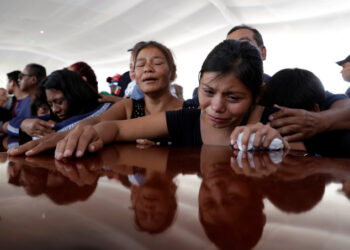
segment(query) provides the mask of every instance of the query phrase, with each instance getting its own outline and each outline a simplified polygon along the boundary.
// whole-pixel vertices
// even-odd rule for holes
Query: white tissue
[[[249,164],[250,168],[255,169],[256,167],[254,161],[254,152],[245,152],[239,151],[236,159],[239,167],[242,169],[243,168],[242,157],[243,159],[243,154],[247,154]],[[279,164],[282,162],[283,158],[283,151],[272,151],[274,152],[269,152],[268,155],[271,161],[275,164]]]
[[[254,157],[253,153],[249,152],[248,151],[247,155],[249,163],[250,168],[256,169],[255,168]],[[243,154],[241,150],[239,153],[238,151],[237,162],[239,167],[242,168],[243,168],[242,160]]]
[[[268,153],[269,155],[270,160],[275,164],[280,164],[282,162],[283,158],[283,151],[273,151],[275,152],[270,152]]]
[[[270,144],[268,148],[268,150],[279,150],[284,148],[284,146],[281,139],[277,138],[274,138]],[[260,149],[254,147],[253,144],[255,137],[255,133],[252,133],[249,139],[247,150],[247,151],[260,150]],[[238,135],[237,142],[237,143],[239,150],[243,151],[242,144],[242,140],[243,132],[242,132]],[[264,135],[263,140],[264,142],[265,137]]]

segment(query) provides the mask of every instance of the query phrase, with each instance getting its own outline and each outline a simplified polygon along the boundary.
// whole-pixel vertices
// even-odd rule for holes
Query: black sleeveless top
[[[145,116],[146,115],[145,108],[145,104],[144,99],[136,100],[132,99],[133,105],[132,113],[131,118],[132,119]],[[158,138],[160,139],[153,140],[156,144],[157,145],[171,145],[174,143],[168,138]],[[184,101],[182,109],[186,109],[187,110],[192,109],[194,110],[198,108],[198,105],[194,104],[190,102]]]

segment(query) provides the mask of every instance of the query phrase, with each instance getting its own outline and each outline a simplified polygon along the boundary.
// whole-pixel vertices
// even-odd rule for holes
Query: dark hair
[[[41,92],[40,93],[40,88],[38,88],[36,93],[35,98],[32,102],[31,105],[31,115],[33,116],[37,116],[37,115],[39,108],[45,105],[46,106],[49,108],[49,107],[46,101],[42,98],[40,98]]]
[[[168,175],[161,174],[152,176],[152,178],[137,188],[140,189],[145,188],[150,188],[157,191],[162,193],[161,202],[166,203],[168,207],[167,214],[163,215],[164,220],[160,222],[161,221],[154,220],[155,223],[157,223],[157,227],[151,228],[144,227],[140,221],[140,219],[137,215],[137,208],[136,203],[140,201],[137,197],[133,203],[133,208],[135,212],[134,222],[137,230],[141,231],[145,231],[151,234],[155,234],[163,232],[171,226],[174,220],[176,213],[177,209],[177,205],[176,192],[177,187],[172,178],[170,180]],[[146,171],[140,167],[139,171],[144,173]],[[131,192],[135,192],[135,190]]]
[[[106,82],[110,83],[113,82],[113,78],[111,77],[107,77],[106,80]]]
[[[220,74],[216,77],[221,77],[230,74],[234,74],[237,79],[238,79],[252,92],[253,100],[254,101],[259,93],[263,80],[263,63],[259,51],[252,45],[248,42],[244,42],[236,40],[225,40],[217,45],[208,55],[203,64],[199,74],[199,78],[200,80],[205,72],[217,72]]]
[[[29,74],[37,77],[37,83],[41,83],[41,82],[46,76],[46,68],[41,65],[33,63],[26,65],[27,68],[28,66]]]
[[[262,106],[272,106],[275,104],[291,108],[300,109],[313,110],[316,103],[322,108],[325,102],[325,91],[321,82],[311,71],[295,68],[293,69],[285,69],[281,70],[272,76],[267,83],[262,95],[261,102]]]
[[[285,212],[292,213],[300,213],[305,212],[310,210],[318,204],[322,199],[325,191],[326,181],[326,176],[318,174],[314,175],[308,176],[302,179],[295,180],[289,181],[275,180],[270,182],[266,182],[263,190],[266,196],[273,205],[279,209]]]
[[[20,73],[22,72],[18,70],[16,70],[8,73],[7,72],[7,76],[9,80],[9,81],[13,81],[18,85],[19,85],[19,81],[18,81]]]
[[[85,77],[87,82],[91,88],[97,92],[98,92],[98,84],[97,79],[95,73],[91,67],[86,63],[82,61],[75,63],[68,67],[70,68],[75,72],[79,74],[81,77]]]
[[[227,36],[234,32],[235,31],[242,29],[246,29],[251,31],[255,34],[253,35],[255,42],[256,40],[257,45],[260,46],[264,45],[263,39],[262,36],[258,30],[250,26],[242,24],[243,25],[236,26],[231,29],[227,34]]]
[[[88,199],[92,194],[95,190],[97,186],[97,181],[91,184],[80,186],[73,182],[68,178],[64,176],[58,172],[53,172],[47,169],[43,168],[36,167],[32,167],[25,165],[23,165],[16,176],[10,176],[8,182],[11,184],[18,186],[23,186],[27,194],[34,197],[42,194],[46,194],[54,203],[60,205],[64,205],[72,203],[78,201],[84,201]],[[62,182],[57,186],[47,186],[47,179],[49,174],[54,175],[57,177],[60,177]],[[30,179],[34,181],[31,182],[25,182],[24,184],[20,177],[21,173],[25,172],[27,176],[30,175]],[[13,162],[9,162],[9,163],[16,164]]]
[[[215,244],[218,249],[227,250],[251,250],[259,241],[263,233],[266,217],[263,211],[264,207],[261,194],[250,180],[245,178],[240,178],[239,181],[244,183],[249,189],[251,193],[249,198],[241,201],[232,206],[222,207],[234,217],[230,217],[228,216],[226,221],[215,219],[211,222],[205,220],[204,211],[202,202],[199,202],[198,208],[199,210],[199,220],[203,227],[205,233],[209,240]],[[203,187],[205,180],[203,180],[200,188],[200,192]]]
[[[158,49],[162,52],[165,57],[169,67],[169,69],[171,73],[170,80],[173,81],[175,80],[176,76],[176,67],[172,53],[167,47],[162,44],[155,41],[150,41],[143,43],[139,43],[134,46],[133,51],[135,56],[134,61],[134,69],[135,67],[137,57],[141,50],[145,49],[143,48],[153,47]]]
[[[99,95],[87,85],[85,81],[76,73],[66,69],[61,70],[57,70],[52,73],[42,82],[41,87],[45,96],[45,89],[53,89],[62,91],[67,102],[67,118],[77,115],[88,113],[94,109],[99,105],[98,101]]]
[[[58,205],[65,205],[73,203],[79,201],[86,201],[93,194],[96,189],[97,185],[97,180],[90,184],[82,185],[82,186],[77,184],[73,182],[68,178],[64,176],[60,173],[56,173],[57,176],[61,176],[63,180],[63,184],[57,187],[46,187],[45,190],[45,194],[49,197],[51,201]]]

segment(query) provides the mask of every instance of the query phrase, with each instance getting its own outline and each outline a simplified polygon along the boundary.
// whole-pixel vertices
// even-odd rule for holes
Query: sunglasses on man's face
[[[20,73],[18,78],[19,80],[26,76],[34,76],[30,74]]]
[[[109,87],[114,86],[118,86],[118,82],[110,82],[109,85]]]

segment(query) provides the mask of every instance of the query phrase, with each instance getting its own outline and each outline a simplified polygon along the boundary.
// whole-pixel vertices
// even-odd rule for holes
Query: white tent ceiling
[[[244,23],[251,25],[260,30],[264,38],[268,53],[265,69],[267,73],[272,74],[285,67],[299,67],[311,70],[320,77],[327,89],[337,92],[343,91],[347,86],[342,80],[339,74],[340,68],[334,62],[350,54],[350,34],[349,30],[350,18],[350,0],[247,0],[241,1],[231,0],[31,0],[1,0],[0,31],[0,86],[4,86],[6,82],[5,73],[17,69],[21,70],[27,63],[34,62],[44,65],[49,72],[82,60],[90,64],[98,75],[100,90],[108,89],[105,78],[116,73],[124,73],[128,68],[129,54],[125,51],[140,40],[156,40],[165,44],[174,52],[178,69],[178,77],[175,81],[184,87],[185,97],[189,97],[197,84],[197,76],[202,62],[212,47],[225,38],[226,34],[231,27]]]

